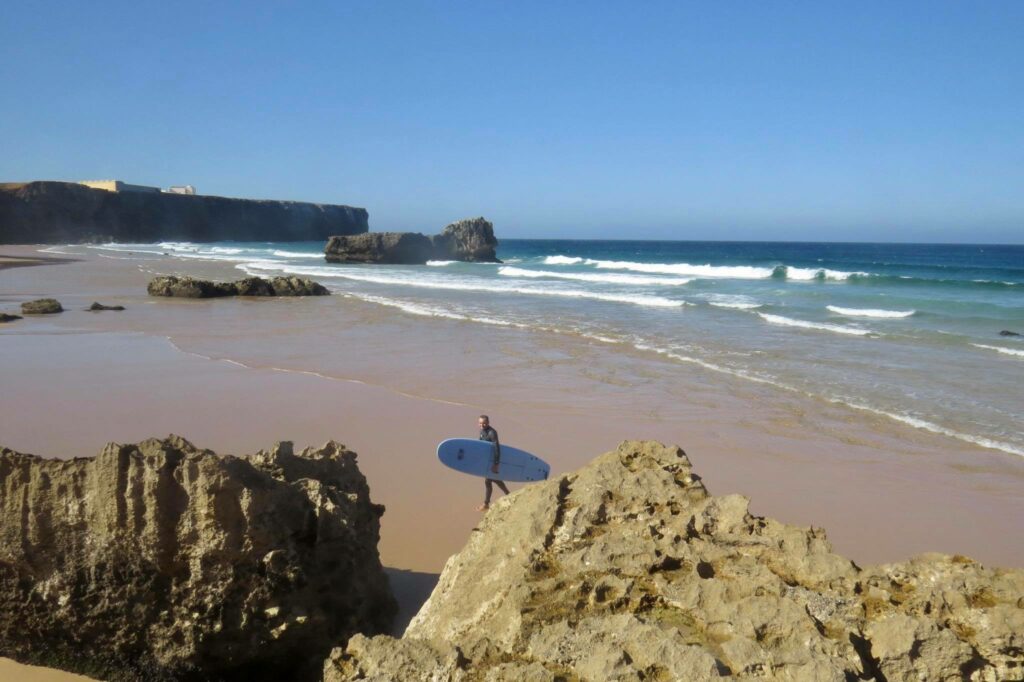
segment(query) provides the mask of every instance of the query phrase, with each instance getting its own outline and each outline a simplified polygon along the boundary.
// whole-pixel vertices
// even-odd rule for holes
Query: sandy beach
[[[439,466],[433,451],[438,441],[451,436],[474,436],[477,414],[489,414],[503,441],[544,455],[557,473],[573,470],[628,438],[656,439],[684,447],[712,493],[740,492],[752,499],[752,511],[798,525],[824,527],[836,550],[863,564],[893,561],[927,551],[965,554],[989,566],[1024,567],[1024,543],[1019,542],[1019,524],[1024,515],[1024,460],[845,409],[728,378],[699,368],[667,375],[657,358],[570,336],[422,318],[341,296],[286,300],[172,300],[147,297],[145,285],[154,274],[190,274],[222,280],[240,276],[229,264],[154,256],[110,256],[78,246],[41,254],[38,247],[3,247],[0,262],[54,256],[76,259],[56,267],[17,267],[0,271],[0,312],[17,313],[19,302],[45,296],[60,299],[66,313],[26,319],[0,326],[3,390],[0,394],[0,444],[45,457],[94,456],[107,441],[128,442],[175,433],[216,452],[244,455],[286,439],[301,447],[336,439],[357,452],[375,501],[385,504],[380,551],[402,603],[404,623],[427,594],[447,558],[462,547],[479,518],[482,483]],[[85,312],[92,301],[126,306],[123,312]]]

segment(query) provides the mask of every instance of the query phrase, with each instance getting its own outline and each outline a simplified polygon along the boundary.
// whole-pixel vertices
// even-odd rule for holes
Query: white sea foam
[[[254,274],[251,270],[273,270],[308,276],[337,278],[378,284],[404,286],[440,290],[473,291],[503,294],[515,294],[588,299],[650,307],[678,308],[689,304],[683,301],[642,294],[611,294],[572,289],[563,289],[551,287],[529,287],[512,284],[490,284],[477,280],[458,279],[452,278],[441,279],[418,277],[362,274],[368,271],[344,268],[310,267],[295,267],[288,264],[259,262],[251,262],[235,266],[250,274]]]
[[[456,262],[451,260],[428,260],[426,265],[434,267],[441,267],[450,265]]]
[[[964,433],[918,418],[902,414],[892,413],[844,399],[833,398],[830,402],[847,406],[859,410],[877,414],[914,427],[934,433],[950,437],[986,448],[998,450],[1024,457],[1024,449],[1015,445],[980,436]]]
[[[715,294],[711,294],[706,297],[710,305],[721,308],[744,310],[750,310],[762,307],[762,304],[749,297],[741,295]]]
[[[584,259],[579,257],[570,257],[559,255],[555,255],[553,256],[549,256],[544,259],[543,263],[547,265],[570,265],[582,263]]]
[[[308,258],[317,257],[321,255],[317,253],[309,253],[295,252],[283,250],[274,250],[271,255],[286,258]]]
[[[849,335],[864,336],[873,333],[869,330],[826,323],[820,323],[794,319],[782,316],[763,313],[757,313],[761,318],[772,324],[816,330],[827,331]]]
[[[846,280],[853,275],[865,275],[868,273],[854,273],[842,271],[838,271],[825,268],[802,268],[791,266],[783,266],[786,279],[799,281],[830,280],[842,281]]]
[[[973,343],[971,345],[979,348],[997,351],[997,352],[1013,356],[1024,357],[1024,349],[1017,349]]]
[[[512,277],[529,278],[555,278],[579,281],[643,286],[647,285],[668,286],[677,286],[686,284],[692,281],[692,278],[666,277],[654,277],[616,273],[610,273],[604,274],[596,273],[560,272],[545,270],[532,270],[508,266],[501,266],[498,271],[500,275]]]
[[[915,314],[917,310],[902,311],[898,311],[879,309],[867,309],[847,308],[829,305],[825,308],[834,313],[845,316],[880,318],[904,318],[909,317]]]

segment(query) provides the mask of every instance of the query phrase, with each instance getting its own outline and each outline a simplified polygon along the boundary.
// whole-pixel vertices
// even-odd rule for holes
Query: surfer
[[[490,426],[488,415],[480,415],[478,422],[480,430],[479,439],[493,443],[493,455],[491,467],[491,471],[496,474],[499,472],[500,456],[500,445],[498,435],[495,429]],[[484,503],[477,509],[480,511],[486,511],[489,507],[492,494],[492,488],[493,484],[497,484],[504,494],[509,494],[509,490],[503,481],[489,478],[485,478],[485,496]]]

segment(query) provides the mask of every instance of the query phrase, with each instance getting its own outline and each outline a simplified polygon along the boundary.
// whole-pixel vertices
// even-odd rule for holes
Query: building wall
[[[161,188],[130,184],[117,180],[89,180],[87,181],[80,181],[79,184],[95,189],[99,189],[107,191],[116,192],[130,191],[137,192],[150,192],[159,193]]]

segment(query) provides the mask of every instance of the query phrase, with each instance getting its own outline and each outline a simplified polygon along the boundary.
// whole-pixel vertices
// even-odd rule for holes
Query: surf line
[[[428,401],[452,406],[477,408],[479,406],[428,396],[424,396],[406,392],[384,385],[346,377],[337,377],[310,370],[304,370],[284,368],[273,366],[264,366],[250,365],[229,358],[208,356],[200,353],[185,350],[180,347],[168,336],[164,336],[164,338],[173,349],[180,353],[213,362],[222,362],[253,371],[272,371],[293,374],[307,375],[329,381],[355,384],[382,390],[411,399]]]

